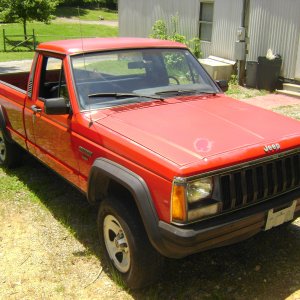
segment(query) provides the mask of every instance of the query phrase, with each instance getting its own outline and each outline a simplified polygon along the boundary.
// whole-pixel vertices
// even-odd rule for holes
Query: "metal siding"
[[[170,26],[171,16],[179,15],[179,24],[178,33],[185,35],[188,40],[198,36],[198,27],[200,4],[199,0],[189,0],[185,1],[179,0],[153,0],[149,1],[137,0],[119,0],[119,30],[120,36],[127,36],[146,37],[150,35],[152,31],[152,27],[156,20],[162,19]]]
[[[257,56],[265,56],[268,49],[272,49],[273,53],[281,55],[283,60],[283,66],[281,71],[281,75],[287,78],[294,78],[296,69],[297,51],[299,42],[300,30],[300,0],[250,0],[250,7],[249,32],[248,34],[249,40],[248,52],[247,60],[257,61]]]
[[[234,60],[234,54],[235,42],[237,39],[237,30],[241,25],[242,12],[243,2],[242,0],[215,0],[214,9],[214,15],[213,30],[211,55],[217,56],[228,59]]]
[[[201,41],[201,45],[200,46],[201,48],[202,58],[207,58],[210,54],[211,56],[211,52],[212,44],[211,42]]]
[[[248,35],[249,39],[247,61],[257,61],[257,57],[266,55],[267,50],[271,48],[274,53],[279,53],[283,59],[282,76],[289,78],[294,78],[296,69],[297,53],[300,34],[300,0],[250,0],[250,6]],[[179,0],[119,0],[119,12],[120,36],[128,36],[147,37],[151,33],[151,29],[156,20],[160,19],[164,20],[169,24],[172,15],[179,14],[179,27],[178,31],[189,39],[198,36],[199,32],[199,24],[200,0],[189,0],[185,1]],[[234,50],[237,30],[241,23],[243,0],[214,0],[214,13],[212,42],[201,42],[201,50],[204,56],[213,55],[234,60]]]
[[[300,80],[300,38],[299,40],[298,51],[296,64],[295,77],[298,80]]]

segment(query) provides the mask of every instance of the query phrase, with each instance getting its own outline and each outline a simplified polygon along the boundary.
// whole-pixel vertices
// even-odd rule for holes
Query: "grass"
[[[80,8],[78,12],[78,8],[74,7],[58,7],[55,13],[55,16],[58,17],[70,18],[74,18],[78,19],[79,13],[80,15],[80,20],[99,21],[100,16],[104,18],[104,20],[117,20],[118,16],[117,12],[109,11],[104,10],[95,8],[96,9],[92,9]]]
[[[100,260],[96,224],[96,209],[89,206],[82,195],[61,179],[31,157],[26,155],[23,166],[14,170],[0,169],[0,217],[4,221],[0,228],[0,298],[9,299],[11,294],[17,299],[21,297],[31,299],[51,298],[58,299],[188,299],[284,299],[300,287],[300,255],[298,250],[300,245],[300,226],[292,225],[263,233],[251,239],[239,244],[202,253],[179,260],[167,260],[165,273],[159,274],[160,282],[144,290],[133,292],[125,289],[117,275],[113,273],[110,278],[104,271],[96,281]]]
[[[238,84],[238,79],[237,75],[231,75],[231,78],[228,83],[229,85],[228,91],[225,93],[229,96],[236,99],[244,99],[251,98],[259,96],[263,96],[269,93],[269,92],[264,90],[260,90],[249,88],[243,87]]]
[[[34,29],[37,36],[37,43],[54,40],[73,38],[88,37],[109,37],[118,35],[118,28],[101,25],[80,24],[58,23],[45,24],[40,22],[33,22],[28,24],[27,28],[28,34],[32,34],[32,30]],[[27,59],[32,59],[34,54],[33,51],[26,47],[22,47],[19,51],[13,52],[0,52],[0,61],[5,61]],[[4,28],[7,35],[22,35],[23,33],[22,25],[19,23],[13,23],[11,24],[0,24],[1,33]],[[0,41],[0,51],[3,51],[4,48],[2,35]],[[20,41],[20,38],[15,38],[13,42]]]
[[[229,84],[229,88],[225,95],[227,95],[233,98],[238,99],[244,99],[251,98],[259,96],[263,96],[269,93],[268,91],[242,87],[237,84]]]
[[[95,253],[98,246],[97,237],[97,231],[95,222],[96,216],[96,211],[86,202],[85,197],[66,182],[29,156],[25,155],[24,164],[22,168],[6,170],[5,175],[0,168],[0,201],[2,202],[8,199],[14,204],[18,203],[21,204],[36,204],[45,211],[50,211],[55,218],[68,230],[71,235],[75,236],[80,240],[83,235],[89,236],[89,239],[84,238],[82,242],[87,246],[87,253],[91,252]]]
[[[281,106],[273,109],[273,111],[277,112],[284,115],[288,116],[295,119],[300,120],[300,104],[296,104],[298,105],[293,105]]]

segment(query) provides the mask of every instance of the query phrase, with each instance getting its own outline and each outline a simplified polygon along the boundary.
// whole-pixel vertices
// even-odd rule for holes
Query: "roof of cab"
[[[45,51],[59,53],[67,55],[71,55],[90,52],[112,50],[126,49],[147,48],[187,48],[186,46],[180,43],[171,41],[154,39],[144,38],[87,38],[55,41],[42,43],[38,45],[37,50],[41,51]]]

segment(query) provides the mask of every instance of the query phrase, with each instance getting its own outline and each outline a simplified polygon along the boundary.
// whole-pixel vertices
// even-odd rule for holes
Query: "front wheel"
[[[149,241],[147,235],[136,208],[132,205],[126,204],[115,198],[109,198],[102,202],[99,209],[98,220],[98,227],[102,251],[106,259],[110,262],[110,266],[118,273],[126,285],[132,289],[136,289],[144,287],[151,284],[159,278],[161,269],[163,264],[163,258],[153,247]]]

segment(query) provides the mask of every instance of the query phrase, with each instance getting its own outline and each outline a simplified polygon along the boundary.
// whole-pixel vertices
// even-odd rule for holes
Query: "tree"
[[[52,17],[51,13],[52,14],[55,10],[57,4],[57,0],[0,0],[0,18],[2,21],[11,22],[17,21],[22,22],[25,38],[27,35],[27,31],[26,26],[28,21],[32,21],[34,20],[49,23]]]

